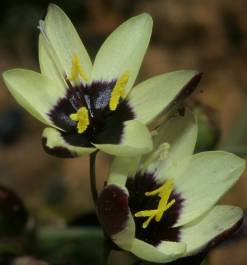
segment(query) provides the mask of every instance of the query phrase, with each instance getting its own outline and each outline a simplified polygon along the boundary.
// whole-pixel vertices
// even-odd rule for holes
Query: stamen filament
[[[169,202],[168,202],[173,189],[173,181],[171,180],[167,180],[162,186],[153,191],[144,193],[147,196],[154,196],[156,195],[160,197],[160,198],[157,209],[145,210],[137,212],[134,216],[137,217],[148,217],[148,219],[141,226],[145,229],[149,225],[152,219],[155,219],[156,222],[159,222],[162,218],[165,212],[166,211],[175,203],[175,199],[173,199]]]
[[[142,226],[144,229],[147,228],[151,221],[154,217],[155,216],[150,216],[142,225]]]
[[[158,210],[157,209],[155,210],[146,210],[140,211],[136,213],[135,212],[135,217],[148,217],[152,216],[157,213]]]

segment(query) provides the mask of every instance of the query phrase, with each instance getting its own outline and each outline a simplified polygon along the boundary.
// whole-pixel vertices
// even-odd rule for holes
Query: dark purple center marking
[[[183,200],[179,194],[173,191],[168,201],[175,199],[175,203],[165,212],[161,220],[157,222],[153,219],[145,230],[142,228],[142,224],[147,220],[147,217],[142,218],[138,217],[139,218],[134,217],[136,228],[136,238],[137,238],[153,245],[158,245],[162,240],[175,241],[179,241],[179,228],[172,228],[172,225],[174,225],[178,219],[183,205]],[[146,192],[154,190],[161,186],[156,183],[154,175],[148,173],[140,174],[138,172],[134,178],[128,178],[126,186],[129,192],[129,205],[132,215],[140,211],[145,210],[157,209],[160,197],[156,196],[146,196],[145,193]]]
[[[134,118],[134,114],[126,100],[122,100],[115,111],[110,111],[109,106],[109,102],[111,97],[111,93],[116,83],[116,80],[110,82],[96,81],[89,85],[82,85],[73,87],[68,83],[69,87],[66,96],[60,99],[56,105],[48,114],[53,122],[57,126],[65,131],[62,135],[66,142],[72,145],[79,146],[90,147],[92,142],[98,144],[117,144],[121,142],[121,138],[123,131],[123,122]],[[75,113],[82,107],[86,107],[88,111],[90,123],[86,131],[82,134],[78,134],[76,126],[78,126],[76,122],[71,120],[69,116],[73,113]]]
[[[59,146],[51,148],[48,146],[47,145],[47,138],[43,137],[42,140],[42,145],[44,149],[48,154],[53,155],[60,158],[73,158],[77,156],[76,153],[74,153],[67,149],[61,146]]]
[[[104,188],[99,197],[98,202],[98,215],[105,232],[109,237],[122,231],[124,228],[128,219],[129,210],[128,203],[128,195],[120,188],[115,185],[110,185]]]

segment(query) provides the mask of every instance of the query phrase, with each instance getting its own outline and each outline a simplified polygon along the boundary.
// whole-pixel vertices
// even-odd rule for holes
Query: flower
[[[132,90],[150,39],[152,28],[152,18],[147,14],[142,14],[128,20],[119,26],[105,41],[97,53],[93,65],[86,50],[71,22],[64,12],[56,5],[50,3],[45,21],[40,21],[39,27],[40,31],[39,42],[39,58],[41,74],[29,70],[19,69],[13,69],[5,72],[3,76],[6,86],[18,102],[35,117],[50,127],[46,128],[43,133],[43,146],[48,153],[62,157],[73,157],[91,153],[98,149],[113,155],[127,156],[150,152],[152,148],[151,136],[146,126],[165,109],[194,89],[200,78],[200,73],[193,70],[183,70],[157,76],[139,84]]]
[[[179,259],[183,260],[189,256],[194,256],[207,250],[223,239],[239,227],[243,214],[241,208],[224,205],[215,205],[219,198],[235,184],[245,167],[245,161],[233,154],[221,151],[210,151],[193,154],[197,133],[197,125],[191,112],[187,111],[184,116],[174,116],[167,121],[167,123],[158,128],[153,138],[154,142],[154,151],[150,154],[134,158],[116,157],[112,164],[108,182],[100,194],[98,204],[98,216],[107,236],[117,245],[121,248],[131,252],[141,259],[158,263],[167,263]]]

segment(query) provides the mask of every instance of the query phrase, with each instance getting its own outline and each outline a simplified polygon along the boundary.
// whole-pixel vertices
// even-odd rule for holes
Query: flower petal
[[[65,92],[64,87],[60,86],[56,83],[51,80],[40,74],[30,70],[18,69],[12,69],[14,70],[9,70],[3,73],[3,78],[6,85],[13,96],[21,106],[25,108],[29,112],[36,118],[48,125],[52,125],[48,115],[49,110],[54,106],[59,98],[63,96]]]
[[[83,147],[73,146],[67,143],[63,137],[62,138],[61,132],[56,129],[52,128],[45,128],[43,132],[42,139],[43,146],[46,152],[49,154],[59,157],[63,158],[70,157],[76,157],[89,154],[95,152],[96,150],[95,148],[91,147]]]
[[[220,151],[213,151],[209,152],[203,152],[192,156],[188,167],[181,177],[175,179],[175,188],[177,193],[184,199],[182,208],[179,219],[175,225],[175,227],[183,225],[193,220],[201,215],[211,208],[219,199],[220,197],[234,185],[244,170],[245,166],[245,160],[242,159],[233,154]],[[179,168],[179,163],[177,165]]]
[[[56,82],[61,86],[65,87],[67,86],[65,83],[64,78],[62,74],[63,70],[59,67],[58,63],[56,66],[54,59],[53,57],[52,59],[52,52],[47,43],[47,42],[42,34],[40,34],[39,37],[39,60],[41,73]]]
[[[92,76],[93,80],[103,80],[110,81],[114,79],[118,79],[123,73],[128,72],[129,76],[129,80],[125,88],[125,92],[128,93],[129,89],[133,86],[138,73],[150,39],[152,28],[152,19],[149,15],[144,13],[138,16],[132,18],[128,20],[119,26],[105,41],[98,52],[95,59]]]
[[[194,115],[191,111],[187,110],[183,116],[179,115],[172,117],[166,122],[158,128],[153,137],[154,145],[154,152],[145,156],[142,161],[142,170],[156,173],[156,178],[159,182],[163,182],[165,178],[171,175],[174,178],[179,176],[179,169],[182,173],[187,164],[184,164],[178,168],[173,166],[179,161],[187,157],[190,157],[193,153],[196,142],[197,134],[197,126]],[[176,174],[173,174],[175,169],[176,169]],[[155,152],[157,153],[155,156]]]
[[[52,47],[53,52],[56,52],[55,57],[60,61],[60,65],[64,68],[65,73],[69,76],[71,75],[72,59],[75,54],[80,59],[80,63],[87,74],[90,75],[92,68],[92,64],[89,56],[79,36],[70,20],[64,12],[57,6],[51,3],[49,6],[47,15],[45,19],[44,29],[44,33],[47,40]],[[42,60],[43,57],[39,58]],[[43,63],[41,60],[41,65]]]
[[[157,246],[152,246],[152,245],[138,239],[134,239],[130,251],[138,257],[145,260],[152,262],[160,263],[164,263],[172,261],[179,258],[180,257],[185,253],[186,248],[186,244],[182,242],[173,242],[163,241]]]
[[[124,121],[124,127],[121,142],[118,144],[93,144],[94,146],[103,151],[112,155],[123,156],[133,156],[149,152],[151,151],[153,147],[151,135],[145,125],[135,120]]]
[[[125,187],[126,181],[128,176],[131,176],[135,174],[137,170],[140,159],[141,156],[135,156],[133,157],[115,157],[111,165],[109,176],[107,180],[107,183],[110,184],[115,184],[120,186]]]
[[[192,223],[185,226],[180,229],[180,236],[181,242],[186,242],[187,248],[185,256],[193,255],[205,249],[212,247],[222,241],[228,236],[232,234],[239,226],[241,222],[240,222],[243,216],[243,212],[240,208],[231,206],[216,206],[208,213]]]
[[[181,98],[186,96],[192,92],[195,88],[200,80],[202,74],[197,71],[193,70],[181,70],[157,76],[147,80],[134,87],[129,95],[128,100],[131,107],[132,107],[137,119],[145,124],[149,123],[156,117],[166,108],[172,103],[177,101]]]
[[[127,188],[116,185],[107,185],[102,191],[99,197],[98,202],[98,213],[99,219],[103,227],[104,231],[120,248],[125,249],[129,249],[132,243],[135,233],[135,224],[128,205],[128,193]]]

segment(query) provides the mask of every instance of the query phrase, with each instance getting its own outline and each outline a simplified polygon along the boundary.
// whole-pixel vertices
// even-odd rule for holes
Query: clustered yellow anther
[[[111,96],[109,103],[109,107],[111,111],[115,111],[119,103],[120,99],[120,98],[124,98],[126,95],[124,88],[128,82],[129,78],[129,74],[130,73],[126,72],[120,76],[115,85],[112,91]]]
[[[70,119],[76,122],[77,122],[77,129],[79,134],[83,133],[87,128],[89,124],[89,120],[88,111],[86,107],[82,107],[75,113],[73,113],[70,115]]]
[[[79,77],[83,78],[81,79],[87,82],[88,80],[89,82],[89,78],[87,74],[83,68],[80,62],[80,60],[78,56],[76,55],[75,54],[72,58],[71,74],[69,78],[69,80],[74,81],[79,80]]]
[[[175,199],[172,199],[169,203],[168,201],[173,189],[173,181],[171,180],[167,180],[162,186],[155,190],[150,192],[146,192],[145,195],[148,196],[153,196],[158,195],[160,198],[157,209],[138,211],[140,212],[135,213],[135,217],[148,217],[148,219],[144,222],[142,226],[144,229],[147,228],[153,218],[156,222],[160,221],[164,213],[175,203]]]

